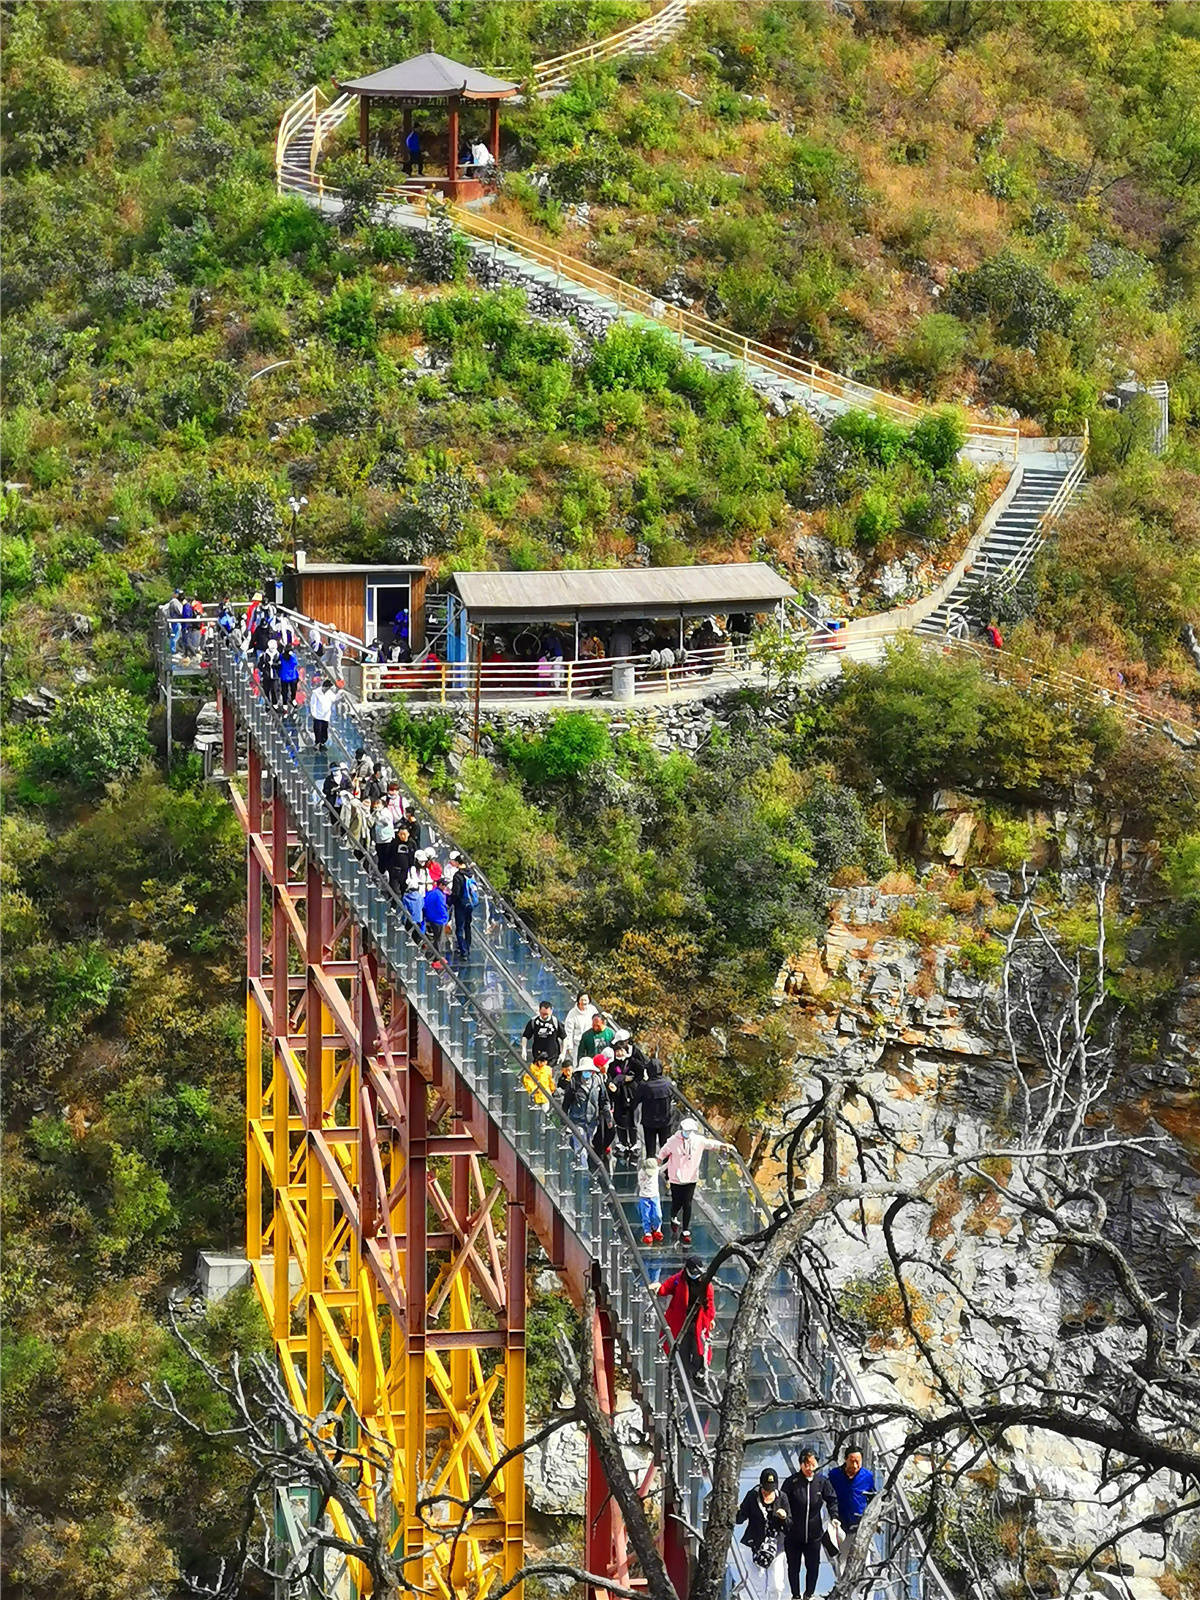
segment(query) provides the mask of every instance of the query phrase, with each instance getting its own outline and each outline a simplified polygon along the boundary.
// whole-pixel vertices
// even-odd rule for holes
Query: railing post
[[[444,662],[440,668],[440,703],[444,705],[446,701],[446,692],[447,670]]]
[[[567,700],[570,701],[573,695],[573,681],[575,662],[573,661],[567,663]]]

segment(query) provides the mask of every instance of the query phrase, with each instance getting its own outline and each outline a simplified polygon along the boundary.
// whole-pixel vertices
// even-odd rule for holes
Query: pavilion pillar
[[[447,173],[451,186],[456,182],[458,175],[459,111],[457,98],[448,101],[448,140]]]
[[[500,110],[499,101],[492,101],[490,108],[490,148],[493,161],[498,168],[500,163]]]
[[[369,140],[369,97],[365,95],[359,95],[359,138],[364,161],[369,163],[370,159]]]

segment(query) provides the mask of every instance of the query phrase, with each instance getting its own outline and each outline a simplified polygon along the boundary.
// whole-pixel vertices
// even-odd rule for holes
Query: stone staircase
[[[1064,487],[1074,475],[1071,466],[1040,465],[1022,468],[1016,492],[988,534],[975,559],[951,593],[914,630],[923,635],[944,635],[960,620],[984,622],[988,619],[974,615],[973,603],[979,591],[1000,583],[1008,587],[1015,583],[1028,568],[1045,538],[1047,512],[1058,514],[1078,498],[1081,486],[1078,482],[1071,485],[1064,500]]]

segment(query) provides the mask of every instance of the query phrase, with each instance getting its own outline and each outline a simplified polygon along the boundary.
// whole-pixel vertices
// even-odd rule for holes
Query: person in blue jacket
[[[842,1465],[833,1467],[828,1474],[828,1480],[836,1496],[838,1508],[837,1516],[845,1536],[838,1552],[837,1571],[840,1577],[854,1549],[857,1530],[864,1516],[869,1499],[877,1491],[873,1472],[863,1465],[862,1450],[852,1443],[847,1446]]]
[[[284,706],[289,708],[294,706],[300,672],[299,663],[291,645],[285,645],[280,657],[278,672],[280,687]]]
[[[440,960],[445,939],[447,925],[450,920],[450,910],[443,890],[439,881],[426,890],[423,905],[425,934],[434,951],[435,963]]]

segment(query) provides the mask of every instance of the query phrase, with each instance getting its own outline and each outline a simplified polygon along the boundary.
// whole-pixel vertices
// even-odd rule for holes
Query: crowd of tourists
[[[817,1453],[809,1448],[801,1454],[797,1469],[782,1480],[775,1468],[763,1468],[757,1485],[747,1491],[738,1509],[736,1524],[745,1526],[740,1543],[748,1554],[747,1569],[752,1592],[764,1600],[784,1600],[789,1594],[795,1600],[809,1600],[815,1593],[823,1554],[831,1560],[839,1577],[849,1564],[869,1503],[877,1488],[873,1472],[864,1465],[861,1447],[851,1442],[845,1449],[842,1462],[820,1471]]]
[[[674,1135],[670,1131],[677,1090],[654,1051],[647,1052],[592,1004],[586,991],[580,991],[565,1018],[557,1018],[551,1000],[542,1000],[520,1036],[522,1056],[527,1064],[524,1085],[539,1106],[556,1097],[572,1125],[580,1165],[588,1165],[588,1148],[607,1172],[615,1160],[637,1164],[638,1207],[644,1245],[663,1242],[663,1216],[660,1198],[660,1169],[666,1166],[670,1195],[668,1222],[672,1240],[690,1245],[693,1202],[702,1159],[707,1150],[733,1148],[705,1136],[694,1119],[685,1116]]]
[[[343,828],[350,843],[363,860],[371,862],[396,896],[414,938],[423,938],[439,967],[448,955],[465,962],[471,956],[474,914],[481,900],[474,867],[456,850],[450,850],[444,864],[433,845],[421,846],[422,822],[406,804],[398,783],[381,761],[372,759],[360,745],[350,761],[331,761],[321,787],[323,798],[333,820]]]

